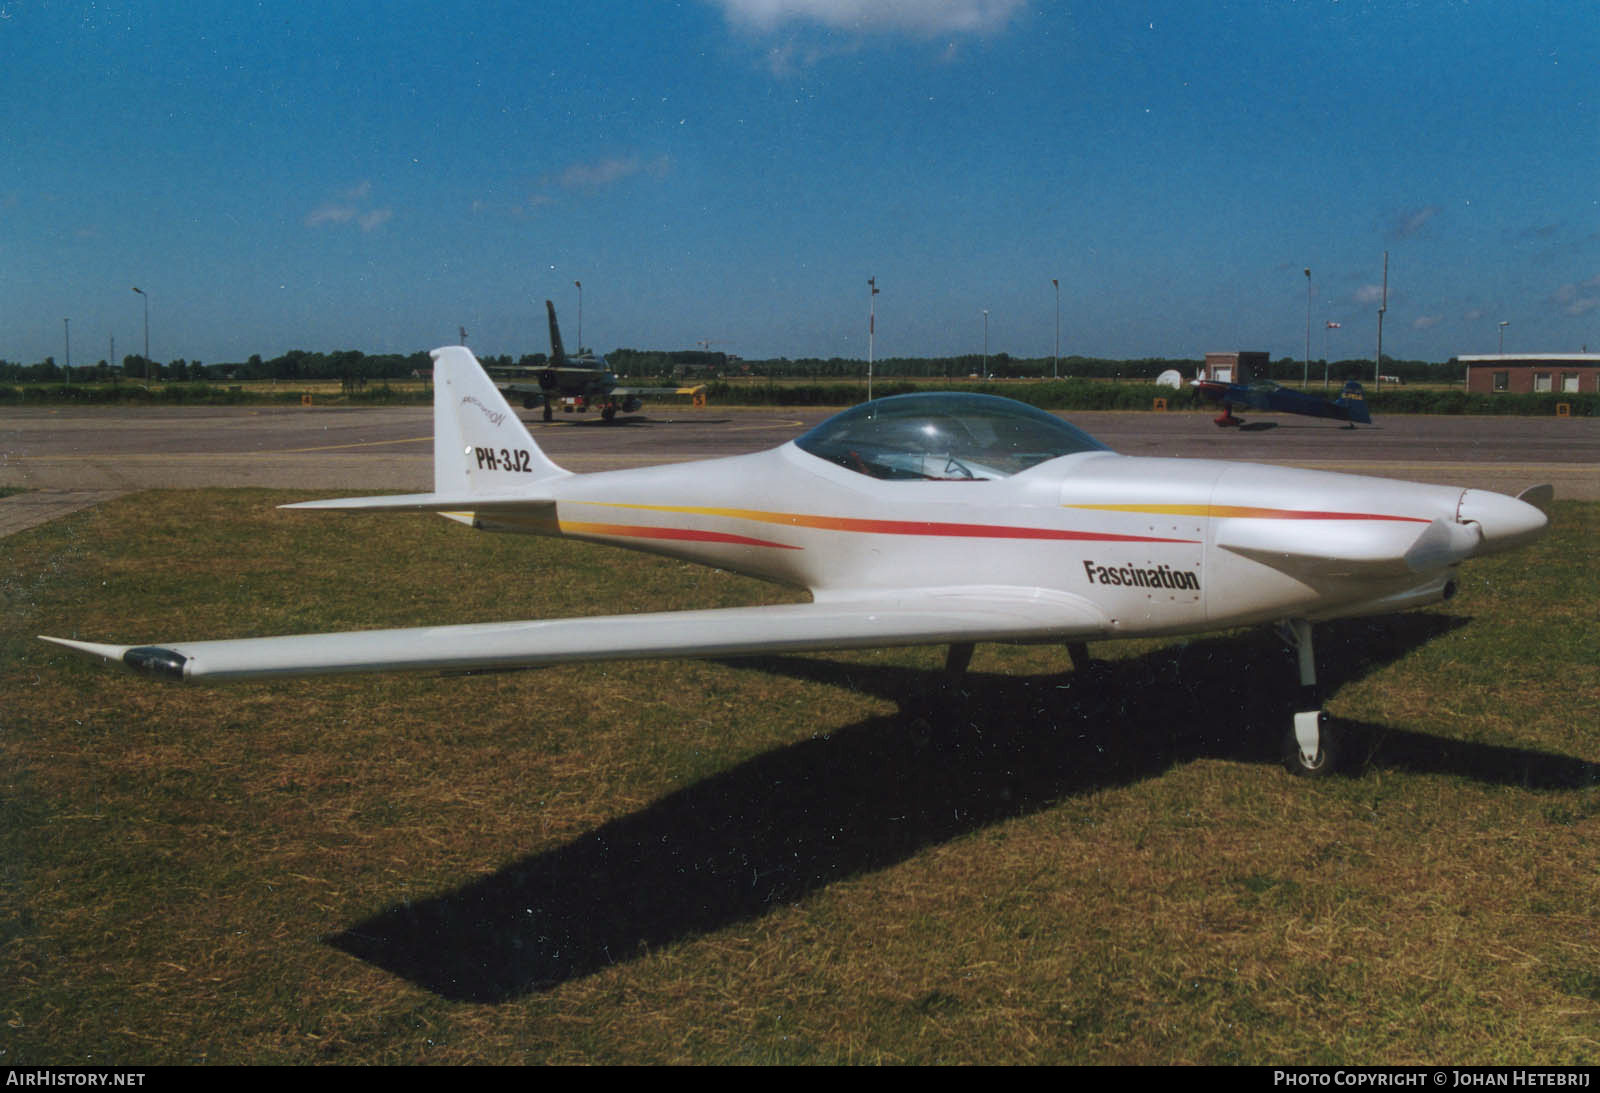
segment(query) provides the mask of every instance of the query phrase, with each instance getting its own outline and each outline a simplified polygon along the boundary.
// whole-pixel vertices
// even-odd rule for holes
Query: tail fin
[[[546,299],[551,347],[550,365],[557,368],[566,366],[567,362],[553,302]]]
[[[1348,410],[1351,421],[1371,425],[1370,413],[1364,399],[1364,389],[1358,381],[1350,380],[1345,383],[1336,404]]]
[[[434,350],[434,495],[457,498],[513,491],[553,477],[564,477],[569,473],[547,458],[471,352],[465,346],[452,346]]]

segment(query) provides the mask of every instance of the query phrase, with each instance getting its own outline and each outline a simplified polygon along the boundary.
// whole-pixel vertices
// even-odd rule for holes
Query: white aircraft
[[[1336,745],[1316,694],[1312,623],[1389,612],[1449,598],[1460,561],[1529,544],[1543,532],[1551,487],[1534,487],[1519,499],[1477,490],[1234,462],[1121,456],[1054,416],[1010,400],[966,394],[915,394],[879,400],[842,412],[775,450],[723,459],[577,475],[548,460],[466,347],[435,350],[434,488],[431,493],[304,502],[286,508],[434,511],[476,528],[566,537],[627,546],[806,588],[810,603],[613,616],[125,646],[52,638],[48,641],[154,676],[193,681],[364,671],[493,669],[567,662],[945,644],[951,671],[964,671],[975,642],[1064,642],[1082,668],[1089,640],[1183,634],[1274,621],[1297,651],[1303,698],[1285,724],[1285,763],[1298,774],[1322,774],[1333,766]]]

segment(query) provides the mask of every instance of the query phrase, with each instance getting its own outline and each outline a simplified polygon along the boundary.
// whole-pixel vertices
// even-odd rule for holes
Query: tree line
[[[354,350],[323,352],[294,350],[270,359],[254,354],[244,362],[210,363],[180,359],[161,364],[133,353],[115,367],[102,360],[92,365],[62,367],[52,356],[32,365],[0,360],[0,383],[122,382],[317,381],[336,380],[357,388],[368,382],[428,376],[432,367],[429,353],[367,354]],[[1114,359],[1079,356],[1021,358],[1002,353],[923,358],[893,357],[874,361],[874,376],[914,379],[1000,379],[1083,378],[1136,381],[1153,380],[1167,370],[1176,370],[1186,379],[1194,377],[1204,361],[1197,358]],[[617,349],[606,355],[609,366],[622,377],[803,378],[843,380],[865,377],[867,362],[861,358],[780,358],[745,360],[720,352]],[[1442,364],[1384,356],[1382,374],[1411,382],[1458,380],[1462,374],[1454,359]],[[1372,379],[1372,360],[1356,358],[1328,362],[1327,373],[1332,381]],[[486,367],[545,367],[549,356],[541,353],[481,356]],[[1308,367],[1302,359],[1282,357],[1268,363],[1268,379],[1297,382]],[[1310,361],[1311,377],[1321,379],[1325,362]]]

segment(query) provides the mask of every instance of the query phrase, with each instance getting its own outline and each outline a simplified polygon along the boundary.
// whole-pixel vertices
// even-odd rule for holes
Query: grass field
[[[1279,700],[1293,681],[1292,658],[1260,631],[1094,647],[1113,664],[1099,685],[1075,677],[1060,650],[983,646],[959,687],[943,680],[941,650],[581,666],[464,677],[357,677],[185,689],[108,671],[32,640],[36,633],[131,641],[738,604],[787,595],[722,573],[584,545],[485,535],[430,517],[277,512],[286,493],[148,491],[0,541],[0,1064],[553,1062],[1560,1063],[1600,1061],[1600,601],[1593,573],[1600,505],[1559,504],[1551,533],[1533,549],[1464,566],[1459,597],[1435,609],[1319,628],[1320,667],[1356,759],[1348,775],[1306,783],[1275,765]]]

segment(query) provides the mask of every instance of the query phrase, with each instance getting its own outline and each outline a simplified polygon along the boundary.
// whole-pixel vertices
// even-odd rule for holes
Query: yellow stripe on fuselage
[[[1066,504],[1064,508],[1155,515],[1184,516],[1208,518],[1240,518],[1306,520],[1367,520],[1428,523],[1426,518],[1384,514],[1272,508],[1252,506],[1198,504]]]

